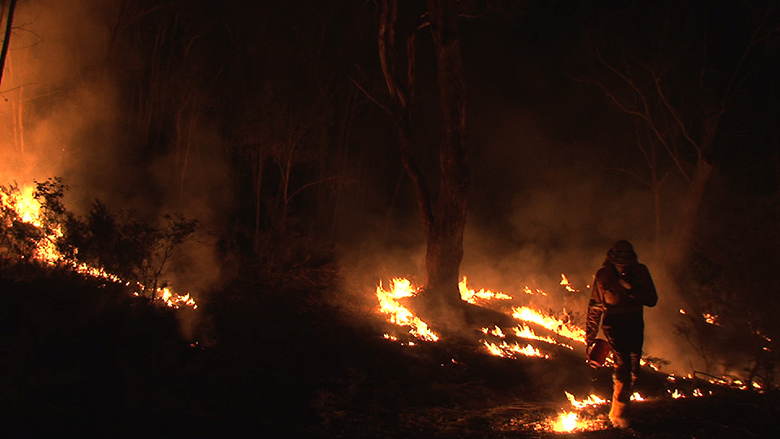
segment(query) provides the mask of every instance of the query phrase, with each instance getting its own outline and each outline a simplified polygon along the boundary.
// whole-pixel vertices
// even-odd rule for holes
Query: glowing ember
[[[708,324],[716,325],[718,326],[720,325],[717,320],[718,320],[719,316],[708,313],[704,313],[702,316]]]
[[[527,294],[532,295],[539,294],[545,296],[547,296],[546,292],[542,291],[544,290],[536,289],[535,291],[530,288],[529,286],[525,286],[524,288],[524,292]]]
[[[564,286],[568,292],[578,292],[580,291],[572,287],[569,281],[566,276],[562,273],[561,275],[562,279],[560,283],[560,285]]]
[[[577,413],[573,412],[566,412],[560,414],[555,422],[553,426],[553,430],[557,432],[567,432],[575,430],[577,427],[578,421],[578,417]]]
[[[467,278],[464,276],[461,282],[458,283],[461,298],[463,300],[476,305],[478,300],[486,301],[494,299],[505,300],[510,300],[512,297],[500,292],[493,292],[489,290],[481,289],[477,291],[468,288],[467,283]]]
[[[543,428],[558,433],[565,433],[602,430],[608,428],[605,422],[598,420],[592,420],[584,419],[576,412],[563,411],[555,417],[551,417],[543,424]]]
[[[631,395],[630,400],[632,401],[636,401],[638,402],[645,401],[645,398],[641,396],[642,395],[638,392],[635,392]]]
[[[418,288],[412,286],[411,281],[401,278],[394,278],[391,281],[389,290],[385,290],[380,282],[376,290],[376,295],[379,302],[379,311],[386,315],[390,322],[400,326],[410,326],[409,333],[419,339],[430,341],[437,341],[440,337],[429,329],[427,324],[398,302],[399,299],[416,296]]]
[[[519,320],[534,323],[543,327],[559,335],[585,344],[585,331],[581,328],[569,323],[548,315],[543,314],[542,312],[528,307],[514,307],[512,316]]]

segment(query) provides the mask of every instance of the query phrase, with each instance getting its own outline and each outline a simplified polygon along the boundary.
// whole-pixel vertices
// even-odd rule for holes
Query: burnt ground
[[[477,345],[457,336],[439,342],[406,346],[384,339],[372,319],[333,305],[324,298],[335,279],[334,274],[268,276],[265,280],[235,282],[211,293],[198,310],[173,310],[131,295],[120,285],[90,280],[66,272],[22,266],[4,266],[0,282],[0,433],[5,437],[41,437],[77,434],[106,437],[307,437],[336,438],[759,438],[776,436],[780,406],[776,392],[747,392],[690,380],[672,385],[663,374],[648,373],[639,390],[650,400],[634,404],[634,428],[555,434],[546,429],[546,420],[568,406],[564,390],[583,397],[592,391],[609,396],[609,370],[591,371],[576,354],[563,349],[550,359],[505,359],[488,355]],[[685,391],[702,388],[708,396],[675,400],[667,395],[673,385]],[[604,425],[607,406],[598,406],[582,413]],[[194,341],[184,336],[181,322],[199,321]]]

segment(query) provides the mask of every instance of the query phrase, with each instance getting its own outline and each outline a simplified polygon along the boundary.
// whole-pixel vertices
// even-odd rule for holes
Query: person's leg
[[[615,428],[626,428],[630,425],[627,416],[628,407],[630,400],[632,385],[632,367],[631,354],[627,352],[614,351],[615,366],[613,376],[613,391],[611,409],[609,415],[610,420]]]

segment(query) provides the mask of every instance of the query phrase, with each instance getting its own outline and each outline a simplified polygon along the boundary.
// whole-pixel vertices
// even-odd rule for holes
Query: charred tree
[[[390,97],[390,104],[384,107],[392,117],[397,135],[404,169],[414,184],[419,212],[427,243],[425,292],[427,299],[446,304],[458,303],[460,299],[458,288],[459,270],[463,255],[463,237],[466,220],[469,173],[467,158],[465,123],[466,117],[466,99],[461,52],[459,41],[457,3],[447,0],[432,0],[428,2],[428,12],[406,38],[406,74],[402,75],[400,53],[396,46],[396,33],[399,3],[395,0],[379,1],[379,19],[378,38],[380,59],[385,81]],[[426,27],[430,29],[436,58],[441,123],[438,147],[439,172],[438,197],[434,206],[426,180],[415,158],[411,124],[411,103],[415,82],[415,33]]]
[[[0,86],[2,83],[2,78],[8,51],[9,49],[11,33],[15,7],[16,7],[17,0],[11,0],[9,4],[8,9],[2,49],[0,49]]]
[[[463,236],[465,227],[467,207],[467,193],[469,185],[469,169],[467,164],[466,131],[466,100],[465,83],[458,34],[456,3],[448,0],[429,0],[428,4],[431,20],[431,28],[437,60],[442,123],[439,149],[440,173],[438,202],[432,226],[428,233],[428,241],[426,257],[427,278],[426,287],[445,299],[459,299],[458,287],[459,269],[463,256]]]

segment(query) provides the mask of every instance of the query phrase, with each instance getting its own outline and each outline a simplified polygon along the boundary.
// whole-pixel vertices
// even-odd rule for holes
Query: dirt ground
[[[579,417],[592,421],[591,430],[560,434],[552,431],[550,422],[564,411],[574,411],[564,392],[583,398],[592,393],[608,398],[611,384],[609,369],[592,370],[584,363],[582,353],[560,348],[549,359],[492,357],[473,339],[456,337],[409,347],[384,338],[375,318],[359,318],[318,299],[308,283],[245,283],[225,287],[215,301],[202,301],[199,310],[175,310],[128,295],[121,285],[86,280],[64,273],[31,272],[0,276],[0,431],[6,437],[46,437],[65,433],[107,437],[171,437],[454,438],[752,438],[775,437],[780,410],[776,391],[762,393],[738,390],[697,380],[669,381],[666,375],[649,370],[637,389],[648,400],[633,404],[632,429],[620,430],[608,427],[606,404],[582,410]],[[673,399],[669,393],[676,389],[690,396],[698,388],[704,396]],[[199,321],[202,332],[185,332],[183,321]]]

